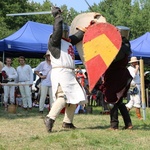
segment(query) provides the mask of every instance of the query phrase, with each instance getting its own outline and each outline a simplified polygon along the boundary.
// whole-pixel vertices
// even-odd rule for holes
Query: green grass
[[[110,124],[109,115],[101,115],[99,114],[102,109],[101,107],[93,107],[93,114],[81,114],[75,115],[74,122],[78,129],[74,130],[64,130],[61,128],[63,117],[63,115],[59,115],[55,123],[52,133],[47,133],[45,126],[43,122],[43,117],[38,114],[38,108],[34,108],[32,111],[27,113],[20,108],[18,108],[16,114],[9,114],[4,112],[4,108],[0,106],[0,150],[142,150],[149,149],[150,145],[149,143],[150,139],[150,110],[148,107],[146,110],[146,116],[147,114],[146,120],[138,120],[135,115],[135,111],[134,109],[130,112],[134,128],[132,131],[128,130],[122,130],[120,129],[124,126],[122,118],[119,114],[120,130],[117,131],[111,131],[107,130]],[[44,117],[47,113],[45,110]]]

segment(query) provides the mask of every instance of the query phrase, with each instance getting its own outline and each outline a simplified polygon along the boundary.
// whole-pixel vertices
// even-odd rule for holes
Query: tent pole
[[[3,50],[3,68],[4,66],[5,56],[5,52]]]
[[[145,89],[144,76],[144,63],[142,58],[140,58],[140,72],[141,86],[141,94],[142,102],[143,116],[143,120],[147,119],[146,118],[146,110],[145,97]]]

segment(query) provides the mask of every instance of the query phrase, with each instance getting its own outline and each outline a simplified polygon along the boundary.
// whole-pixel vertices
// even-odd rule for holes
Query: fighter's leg
[[[67,128],[76,128],[73,124],[73,120],[75,112],[76,106],[76,104],[66,104],[65,110],[65,114],[62,127]]]

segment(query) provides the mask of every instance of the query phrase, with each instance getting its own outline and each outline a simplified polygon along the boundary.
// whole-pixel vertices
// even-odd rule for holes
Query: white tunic
[[[74,55],[74,51],[72,46],[71,43],[68,42],[64,40],[62,40],[61,43],[61,52],[60,57],[59,59],[55,59],[51,54],[51,60],[52,68],[51,77],[53,93],[54,100],[56,100],[55,93],[56,95],[58,84],[60,84],[63,91],[66,96],[67,100],[67,103],[76,104],[77,104],[82,101],[85,101],[86,99],[86,95],[84,91],[77,81],[75,75],[74,71],[75,67],[74,60],[75,56]]]
[[[2,68],[2,71],[5,71],[8,76],[8,79],[14,79],[14,81],[17,77],[17,72],[16,71],[13,67],[9,66],[11,67],[6,66]]]
[[[18,66],[17,68],[18,78],[18,82],[28,82],[29,84],[33,84],[33,75],[32,68],[28,65],[27,64],[23,66]]]

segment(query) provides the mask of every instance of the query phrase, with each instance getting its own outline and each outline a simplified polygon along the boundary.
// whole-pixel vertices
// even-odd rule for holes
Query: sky
[[[91,7],[95,2],[96,4],[100,3],[101,0],[49,0],[55,5],[56,3],[56,6],[60,7],[60,6],[65,4],[66,6],[67,4],[67,8],[70,9],[72,6],[76,11],[80,12],[81,11],[86,11],[88,8],[88,6],[86,2],[87,1]],[[32,0],[35,2],[40,2],[42,4],[44,0]]]

